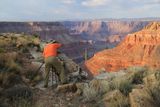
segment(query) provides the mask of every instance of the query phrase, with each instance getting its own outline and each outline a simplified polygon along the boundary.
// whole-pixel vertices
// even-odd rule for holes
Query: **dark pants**
[[[61,83],[63,84],[67,82],[66,77],[65,70],[64,72],[64,67],[62,62],[57,59],[59,58],[55,57],[52,56],[50,57],[45,58],[45,86],[48,86],[49,75],[50,71],[54,69],[54,71],[57,75],[58,73],[58,76],[60,80]]]

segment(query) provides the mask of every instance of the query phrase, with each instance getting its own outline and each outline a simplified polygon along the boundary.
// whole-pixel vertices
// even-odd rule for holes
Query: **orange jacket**
[[[43,56],[46,58],[50,56],[57,56],[57,52],[58,48],[60,48],[62,44],[58,43],[54,43],[52,44],[48,44],[44,47]]]

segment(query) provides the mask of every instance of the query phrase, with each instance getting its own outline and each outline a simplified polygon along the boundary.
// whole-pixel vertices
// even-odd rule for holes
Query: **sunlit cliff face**
[[[107,72],[117,71],[121,69],[124,69],[130,66],[145,66],[156,67],[160,68],[160,22],[153,22],[140,31],[132,34],[127,35],[125,39],[116,47],[112,49],[102,51],[97,53],[90,59],[85,63],[87,67],[92,73],[92,74],[97,75],[99,70],[104,68]]]

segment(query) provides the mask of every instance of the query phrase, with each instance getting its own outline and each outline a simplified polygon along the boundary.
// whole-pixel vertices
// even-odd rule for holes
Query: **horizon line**
[[[139,17],[141,18],[135,17],[125,17],[127,18],[123,17],[121,18],[91,18],[77,19],[66,19],[52,20],[26,20],[22,21],[12,20],[0,20],[0,22],[60,22],[75,21],[97,21],[95,20],[100,21],[109,21],[118,20],[116,21],[120,20],[125,21],[126,20],[130,21],[135,20],[140,20],[144,21],[142,20],[146,21],[159,20],[160,20],[160,17]]]

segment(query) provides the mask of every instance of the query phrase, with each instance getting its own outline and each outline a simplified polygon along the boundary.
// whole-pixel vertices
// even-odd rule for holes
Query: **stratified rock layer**
[[[99,73],[98,71],[103,68],[107,71],[118,71],[118,70],[126,68],[130,66],[145,66],[156,67],[160,67],[160,22],[153,22],[140,31],[132,34],[128,34],[126,38],[116,47],[112,49],[105,50],[97,53],[90,59],[86,62],[86,65],[89,70],[95,75],[96,75]]]

